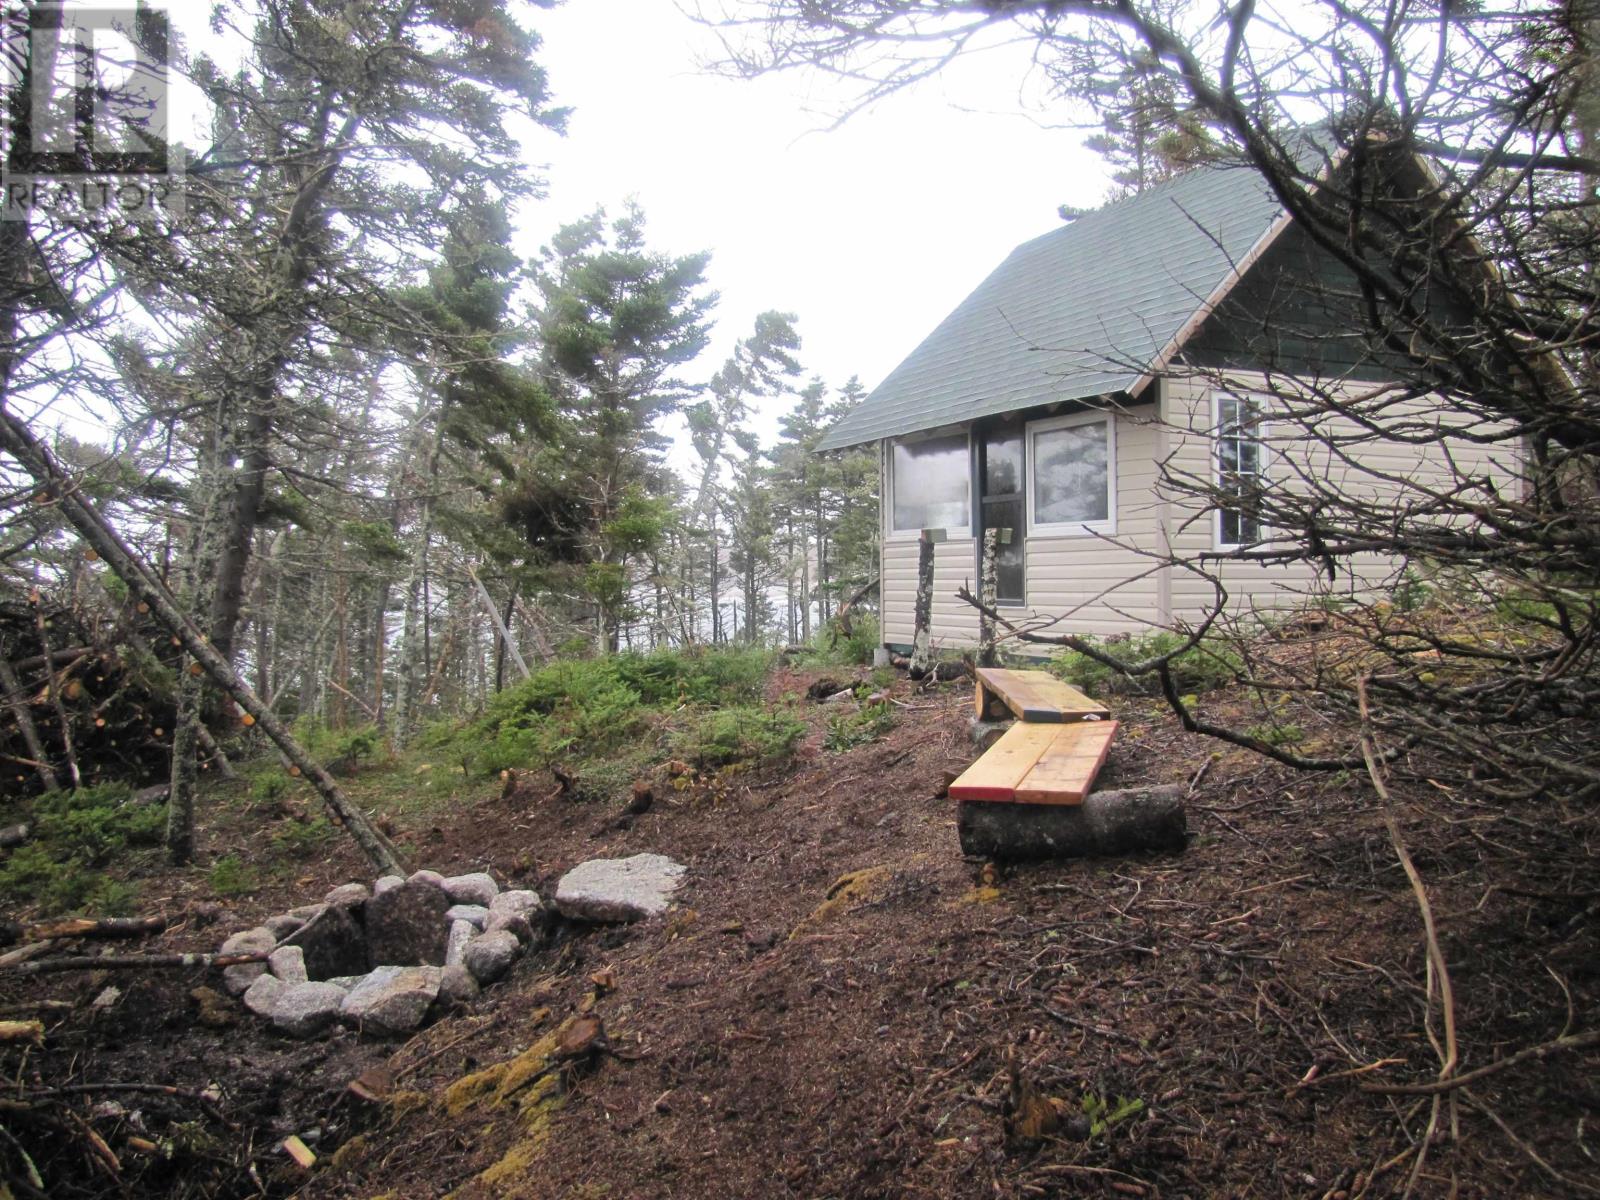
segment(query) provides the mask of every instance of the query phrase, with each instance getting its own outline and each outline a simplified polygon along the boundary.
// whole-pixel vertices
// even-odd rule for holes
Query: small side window
[[[1258,399],[1219,392],[1216,401],[1216,460],[1217,482],[1221,500],[1218,510],[1217,540],[1220,547],[1248,546],[1262,541],[1264,529],[1256,505],[1265,477],[1266,453],[1264,442],[1265,408]]]

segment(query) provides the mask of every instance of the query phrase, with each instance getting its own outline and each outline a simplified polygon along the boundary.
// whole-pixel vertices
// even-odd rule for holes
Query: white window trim
[[[1264,414],[1270,411],[1268,397],[1261,393],[1245,389],[1212,389],[1211,396],[1210,453],[1212,478],[1220,494],[1222,479],[1220,456],[1220,440],[1222,427],[1221,406],[1224,399],[1253,402],[1260,406]],[[1269,480],[1274,456],[1269,441],[1271,422],[1264,416],[1256,426],[1259,455],[1258,479]],[[1225,542],[1223,535],[1223,506],[1219,504],[1212,513],[1213,548],[1220,551],[1232,550],[1259,543]],[[1268,527],[1263,523],[1261,532],[1265,533]]]
[[[1117,520],[1117,424],[1114,413],[1095,410],[1027,423],[1025,430],[1025,492],[1027,529],[1029,537],[1080,537],[1115,536]],[[1107,519],[1095,522],[1069,522],[1039,523],[1035,516],[1035,498],[1038,479],[1035,463],[1035,436],[1039,433],[1094,423],[1104,423],[1107,431]]]
[[[961,434],[965,437],[967,448],[967,466],[965,479],[967,520],[964,526],[944,528],[947,538],[970,539],[972,535],[973,482],[971,461],[972,449],[972,432],[970,427],[964,428],[956,426],[885,439],[883,444],[885,492],[884,502],[881,506],[883,513],[883,535],[885,542],[914,542],[920,538],[922,530],[895,530],[894,525],[895,494],[894,489],[894,460],[893,448],[895,444],[908,444]]]

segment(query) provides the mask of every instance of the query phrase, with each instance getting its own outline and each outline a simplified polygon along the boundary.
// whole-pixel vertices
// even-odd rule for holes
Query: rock
[[[302,947],[298,945],[284,945],[273,951],[267,961],[271,973],[284,983],[295,985],[306,983],[309,979]]]
[[[303,926],[306,922],[287,913],[283,913],[267,919],[262,926],[272,932],[279,941],[291,935]]]
[[[414,878],[369,900],[365,907],[368,959],[362,966],[385,966],[443,965],[449,928],[445,915],[451,904],[446,893],[429,882]]]
[[[269,1017],[276,1028],[296,1037],[310,1037],[323,1031],[339,1019],[342,1005],[347,995],[346,990],[330,982],[305,982],[283,988],[273,1001]]]
[[[352,882],[334,888],[324,897],[324,904],[352,907],[364,903],[372,893],[364,884]]]
[[[492,899],[488,907],[491,915],[502,913],[513,913],[525,915],[532,921],[532,915],[542,907],[542,902],[537,893],[530,890],[515,889],[501,892]]]
[[[441,890],[445,889],[445,877],[441,874],[432,870],[420,869],[411,874],[405,882],[412,883],[426,883]]]
[[[455,904],[483,905],[487,907],[499,893],[499,886],[488,873],[479,872],[446,878],[443,882],[444,887],[450,898]]]
[[[327,907],[323,904],[313,904],[301,906],[288,910],[287,915],[295,918],[304,923],[313,920]]]
[[[446,919],[452,922],[457,921],[465,921],[469,923],[476,929],[480,930],[484,928],[490,911],[487,907],[471,904],[457,904],[450,907],[446,913]]]
[[[359,924],[348,908],[336,905],[326,907],[319,915],[285,940],[284,944],[301,947],[302,951],[309,980],[323,981],[336,976],[358,973],[368,966],[367,941]]]
[[[527,917],[518,913],[495,913],[491,912],[483,932],[509,931],[524,945],[530,945],[534,937],[534,931]]]
[[[270,974],[264,973],[254,980],[243,994],[243,1001],[247,1009],[258,1016],[270,1018],[275,1002],[289,986]]]
[[[378,895],[401,885],[406,881],[403,877],[396,875],[388,875],[377,878],[373,886],[373,894]]]
[[[463,959],[463,965],[481,985],[494,982],[503,976],[521,952],[521,945],[510,931],[501,930],[491,933],[486,933],[475,938],[467,945]]]
[[[463,920],[454,920],[451,925],[448,936],[444,961],[446,967],[458,966],[462,964],[466,947],[478,931],[470,922]]]
[[[463,965],[448,965],[442,970],[438,994],[438,1001],[453,1007],[464,1005],[477,998],[480,992],[480,987],[470,972]]]
[[[597,921],[630,921],[655,916],[665,912],[686,871],[685,867],[664,856],[652,854],[640,854],[624,859],[596,859],[581,864],[565,874],[556,885],[555,903],[560,912],[569,918]]]
[[[237,964],[223,970],[223,985],[230,995],[238,996],[242,994],[252,985],[254,981],[268,973],[268,968],[265,962]]]
[[[269,953],[278,945],[278,939],[270,930],[263,926],[258,926],[232,935],[223,942],[218,951],[223,955],[254,953]]]
[[[220,954],[268,954],[277,947],[277,939],[270,930],[264,927],[256,927],[233,935],[224,941],[219,949]],[[243,994],[256,980],[267,973],[268,968],[265,962],[240,964],[225,968],[223,972],[224,985],[229,994],[236,996]]]
[[[341,1017],[359,1026],[365,1032],[392,1034],[408,1032],[420,1024],[438,993],[442,974],[439,967],[385,965],[376,968],[344,998],[341,1007]]]
[[[348,992],[366,978],[366,972],[354,975],[338,976],[322,981],[338,986]]]

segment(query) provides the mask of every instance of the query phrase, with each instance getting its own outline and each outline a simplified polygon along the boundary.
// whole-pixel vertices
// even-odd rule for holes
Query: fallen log
[[[264,953],[226,954],[185,953],[157,955],[85,956],[39,959],[14,965],[9,973],[16,975],[37,975],[86,970],[185,968],[194,967],[219,968],[267,961],[268,955]]]
[[[167,928],[168,920],[164,915],[132,918],[72,919],[24,925],[12,922],[0,922],[0,943],[7,944],[19,941],[32,942],[69,938],[133,938],[161,932]]]
[[[965,801],[958,804],[957,827],[963,853],[998,860],[1015,860],[1112,856],[1144,851],[1178,851],[1186,845],[1186,818],[1181,804],[1185,790],[1181,784],[1091,792],[1080,805],[1058,805]]]

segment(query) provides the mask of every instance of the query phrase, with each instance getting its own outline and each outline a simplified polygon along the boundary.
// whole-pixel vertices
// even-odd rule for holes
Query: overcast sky
[[[721,292],[717,338],[702,372],[708,375],[763,309],[797,313],[806,367],[836,388],[854,373],[872,388],[1019,242],[1059,226],[1058,204],[1097,205],[1107,192],[1108,178],[1097,157],[1081,148],[1082,131],[1046,125],[1051,116],[1020,92],[1027,66],[1018,47],[999,49],[957,65],[935,84],[889,100],[830,131],[825,128],[847,105],[851,93],[834,79],[799,72],[752,82],[713,77],[699,66],[716,55],[716,39],[665,0],[574,0],[559,9],[535,12],[532,22],[546,42],[540,56],[558,102],[575,107],[567,137],[539,144],[548,157],[549,197],[525,211],[523,249],[531,253],[558,227],[603,204],[614,211],[632,194],[647,212],[652,244],[671,253],[711,250],[710,281]]]

